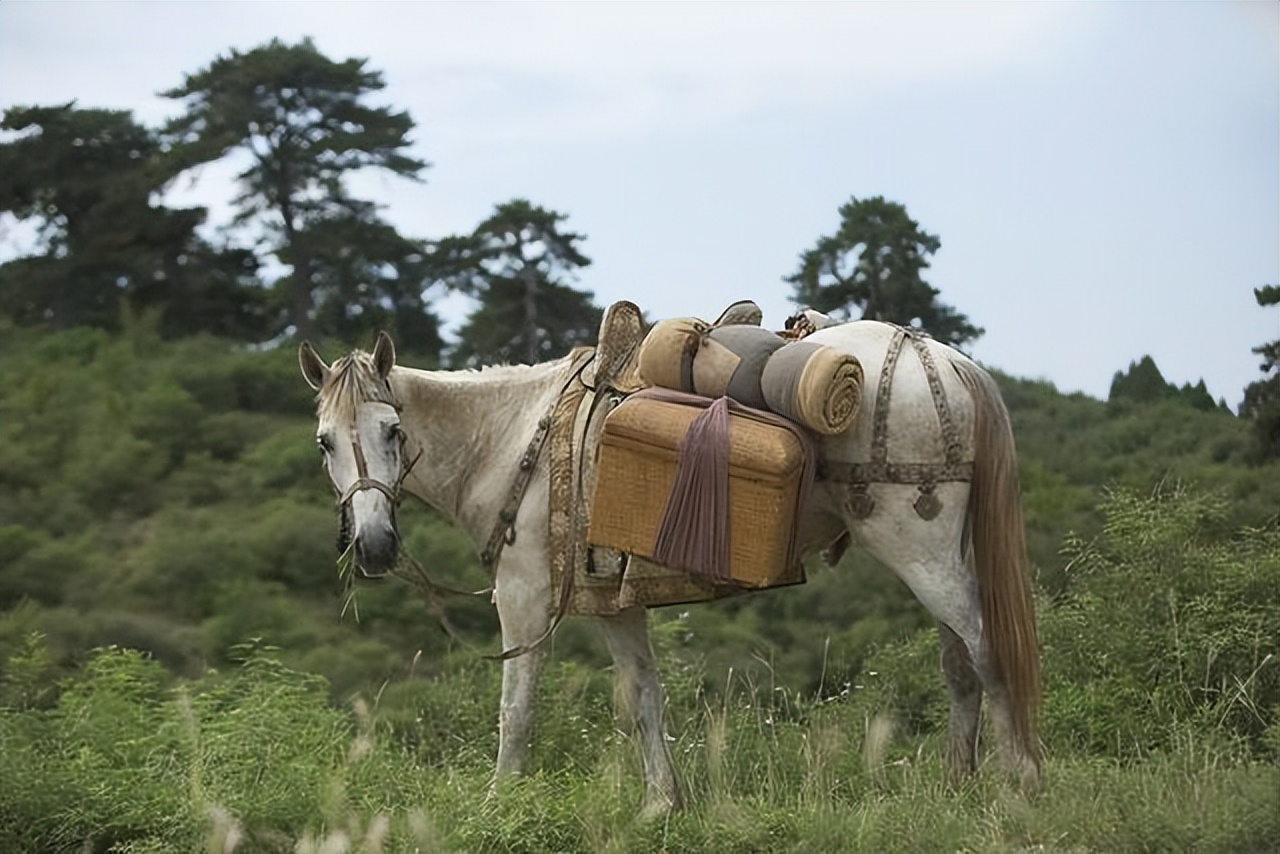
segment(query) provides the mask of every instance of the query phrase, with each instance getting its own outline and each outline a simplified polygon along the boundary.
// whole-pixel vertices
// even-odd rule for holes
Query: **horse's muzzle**
[[[395,566],[399,555],[400,541],[394,529],[388,528],[361,532],[355,537],[354,550],[355,564],[363,577],[370,578],[380,578],[390,573]]]

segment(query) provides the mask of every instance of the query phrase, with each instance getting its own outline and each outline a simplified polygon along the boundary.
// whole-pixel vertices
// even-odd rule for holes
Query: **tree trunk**
[[[537,311],[537,271],[530,263],[526,262],[522,272],[525,286],[524,299],[524,325],[523,336],[525,340],[525,357],[528,364],[537,364],[540,356],[538,336]]]
[[[315,338],[316,328],[311,316],[312,302],[309,255],[299,240],[293,219],[293,208],[288,194],[282,194],[280,206],[285,235],[286,245],[293,262],[293,271],[289,280],[289,294],[290,318],[295,329],[295,337],[299,340],[311,340]]]
[[[295,328],[295,335],[298,340],[311,340],[315,338],[315,325],[311,315],[312,304],[309,259],[299,256],[295,261],[293,273],[290,278],[290,299],[292,320]]]

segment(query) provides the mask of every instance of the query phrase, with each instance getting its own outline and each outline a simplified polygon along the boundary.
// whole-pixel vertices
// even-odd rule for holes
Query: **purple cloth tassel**
[[[729,488],[729,399],[721,396],[691,423],[680,444],[676,475],[666,503],[654,546],[653,559],[661,564],[721,580],[730,579]]]

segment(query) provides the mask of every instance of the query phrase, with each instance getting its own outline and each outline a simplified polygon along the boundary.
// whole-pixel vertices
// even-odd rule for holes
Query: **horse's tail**
[[[1016,454],[1010,418],[995,382],[988,373],[967,359],[955,359],[952,363],[975,403],[974,446],[974,468],[968,511],[975,572],[979,586],[984,638],[991,664],[1005,686],[1008,697],[1013,739],[1038,766],[1040,749],[1034,723],[1042,695],[1038,640],[1020,496]]]

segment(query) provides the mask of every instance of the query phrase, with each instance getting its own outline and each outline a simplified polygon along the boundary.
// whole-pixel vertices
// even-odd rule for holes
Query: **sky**
[[[796,271],[800,254],[839,226],[838,208],[849,199],[882,196],[898,203],[942,244],[924,278],[986,334],[967,349],[980,363],[1105,400],[1113,375],[1148,354],[1174,384],[1205,381],[1211,394],[1236,407],[1245,385],[1261,377],[1253,347],[1280,336],[1280,314],[1257,306],[1252,289],[1280,280],[1280,4],[1273,2],[1086,3],[664,2],[152,2],[5,0],[0,3],[0,107],[77,101],[81,107],[127,109],[151,126],[180,111],[180,104],[158,96],[232,48],[247,51],[277,37],[292,44],[309,35],[330,59],[365,58],[388,84],[372,101],[406,110],[415,121],[413,154],[432,163],[422,184],[376,174],[356,176],[352,192],[385,205],[384,215],[406,235],[428,239],[469,232],[499,204],[519,197],[566,215],[592,262],[575,283],[602,304],[632,299],[652,318],[716,315],[733,300],[754,299],[775,329],[795,310],[786,276]],[[173,204],[207,204],[218,222],[233,192],[231,168],[214,164],[184,178],[169,196]],[[466,304],[445,297],[436,306],[447,319],[459,320]],[[18,239],[10,223],[0,241]]]

